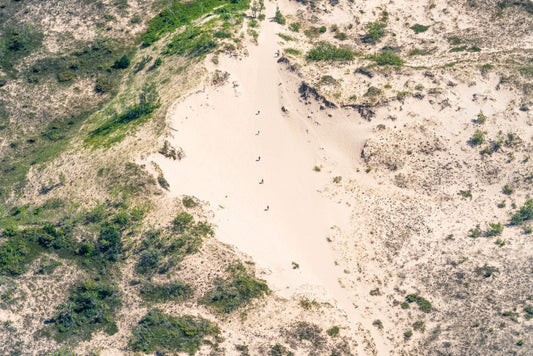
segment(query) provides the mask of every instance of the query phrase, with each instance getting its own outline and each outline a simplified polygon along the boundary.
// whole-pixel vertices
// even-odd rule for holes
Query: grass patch
[[[364,38],[364,41],[370,43],[375,44],[381,41],[381,38],[385,36],[385,33],[386,23],[379,21],[374,21],[376,22],[371,22],[366,24],[365,27],[368,31]]]
[[[120,113],[113,111],[105,123],[101,125],[96,129],[89,133],[88,137],[85,139],[85,143],[94,147],[105,146],[107,147],[114,143],[121,141],[125,135],[111,135],[117,131],[120,131],[129,126],[128,124],[134,122],[137,124],[144,122],[150,117],[150,114],[160,106],[159,96],[154,84],[151,85],[145,85],[139,95],[136,103],[129,107],[124,112]]]
[[[225,279],[219,278],[214,281],[214,288],[206,293],[200,302],[211,307],[215,310],[221,313],[229,313],[250,303],[253,299],[262,297],[265,294],[269,293],[269,289],[265,281],[258,279],[252,274],[248,272],[242,263],[238,262],[229,265],[226,271],[229,276]]]
[[[322,41],[314,48],[309,51],[306,58],[311,61],[350,61],[354,59],[354,54],[351,50],[337,47],[329,43]]]
[[[170,6],[162,11],[148,22],[148,29],[142,34],[141,38],[143,45],[148,46],[161,38],[164,34],[173,32],[175,29],[191,23],[205,14],[212,12],[216,7],[220,8],[215,12],[219,13],[242,10],[249,8],[249,0],[196,0],[191,2],[173,1]]]
[[[129,343],[130,348],[136,352],[141,351],[145,353],[165,353],[186,352],[192,355],[196,353],[202,344],[211,344],[210,338],[218,336],[220,331],[217,325],[206,319],[189,315],[185,315],[178,317],[167,315],[156,309],[152,309],[139,322],[136,328],[132,331],[133,335]]]
[[[278,36],[284,40],[288,42],[289,41],[294,41],[295,39],[291,36],[281,33],[278,33]]]
[[[286,54],[297,56],[301,55],[301,51],[296,49],[291,48],[288,48],[284,49],[284,51]]]
[[[194,291],[191,286],[178,281],[170,282],[169,283],[157,284],[150,282],[146,282],[143,286],[140,291],[140,295],[142,299],[148,302],[166,302],[172,300],[183,300],[192,297]]]
[[[392,53],[388,52],[378,54],[369,56],[368,58],[375,62],[377,65],[382,66],[386,65],[401,66],[405,61],[398,56]]]
[[[217,43],[210,30],[203,27],[187,26],[185,30],[174,36],[163,51],[163,54],[169,55],[173,54],[193,58],[202,57],[216,49]]]

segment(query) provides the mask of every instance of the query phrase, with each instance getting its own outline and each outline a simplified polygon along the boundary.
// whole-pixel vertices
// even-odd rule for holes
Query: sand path
[[[350,209],[327,198],[318,191],[336,175],[348,175],[360,151],[362,140],[359,126],[347,118],[329,119],[322,113],[320,126],[314,119],[308,118],[308,110],[295,93],[296,89],[283,80],[275,53],[280,49],[277,40],[278,25],[269,21],[275,10],[274,4],[267,4],[267,21],[263,22],[258,46],[249,46],[250,56],[242,60],[222,57],[218,69],[230,72],[230,83],[218,88],[206,89],[177,102],[169,112],[173,134],[172,143],[183,148],[186,156],[182,161],[169,161],[158,155],[149,158],[160,165],[171,187],[171,194],[188,194],[208,202],[215,215],[216,235],[221,241],[231,244],[252,257],[258,266],[271,272],[265,276],[271,288],[279,294],[287,296],[299,291],[318,287],[343,310],[354,327],[360,324],[372,334],[379,354],[388,355],[389,349],[382,338],[359,312],[363,307],[355,308],[349,291],[340,287],[338,280],[344,272],[335,265],[334,257],[326,239],[335,226],[343,230],[349,226]],[[333,171],[335,175],[312,170],[315,165],[322,165]],[[281,111],[282,105],[291,109],[288,115]],[[293,262],[300,267],[294,270]]]

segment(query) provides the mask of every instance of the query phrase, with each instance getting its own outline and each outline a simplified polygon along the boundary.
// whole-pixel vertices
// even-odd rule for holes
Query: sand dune
[[[348,291],[341,288],[337,280],[344,272],[336,265],[326,238],[333,233],[332,227],[343,230],[349,222],[350,210],[322,195],[319,190],[335,176],[349,173],[360,154],[360,148],[368,132],[339,109],[328,114],[302,102],[297,93],[299,81],[283,71],[275,58],[278,47],[275,22],[264,21],[258,45],[250,48],[249,56],[243,60],[223,58],[217,68],[230,74],[229,84],[216,88],[208,87],[202,91],[177,102],[169,112],[173,132],[171,143],[184,149],[186,157],[180,161],[169,161],[158,155],[150,158],[160,165],[171,187],[171,194],[189,194],[208,202],[215,214],[216,234],[219,239],[236,247],[251,256],[260,267],[270,272],[265,277],[272,288],[282,295],[287,296],[303,288],[313,288],[326,294],[345,311],[352,325],[367,324],[353,306]],[[273,14],[274,7],[268,6],[266,15]],[[288,108],[288,113],[282,113],[281,106]],[[321,172],[315,172],[314,166],[322,167]],[[383,342],[377,342],[380,349],[385,347]],[[293,261],[300,266],[293,269]]]

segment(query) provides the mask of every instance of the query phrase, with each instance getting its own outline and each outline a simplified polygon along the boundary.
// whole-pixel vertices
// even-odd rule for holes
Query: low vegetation
[[[84,339],[90,338],[91,334],[98,330],[105,329],[106,333],[111,335],[117,332],[117,327],[114,321],[114,314],[120,303],[120,298],[117,288],[108,283],[93,280],[89,280],[75,287],[67,301],[58,307],[59,314],[51,321],[57,330],[56,339],[61,340],[68,336],[74,335]]]
[[[322,41],[314,48],[309,51],[306,58],[311,61],[349,61],[354,59],[354,54],[351,50],[337,47],[329,43]]]
[[[218,278],[213,282],[214,288],[206,293],[202,299],[201,302],[221,313],[229,313],[250,303],[253,299],[261,297],[269,292],[268,286],[263,280],[257,279],[254,275],[247,271],[244,265],[240,261],[230,265],[227,269],[228,277],[224,279]]]
[[[165,314],[157,309],[152,309],[140,320],[138,324],[133,330],[133,335],[129,343],[130,348],[136,352],[141,351],[147,353],[168,353],[185,352],[192,355],[196,353],[203,344],[212,344],[212,340],[219,335],[220,331],[217,325],[206,319],[189,315],[185,315],[178,317]]]
[[[420,310],[424,312],[424,313],[428,313],[432,311],[432,306],[430,302],[424,298],[415,294],[411,294],[407,295],[406,299],[408,303],[412,303],[414,302],[419,306]]]
[[[151,282],[145,282],[140,291],[141,298],[148,302],[166,302],[171,300],[176,301],[182,300],[190,298],[193,294],[193,290],[191,286],[178,281],[172,282],[159,284]]]

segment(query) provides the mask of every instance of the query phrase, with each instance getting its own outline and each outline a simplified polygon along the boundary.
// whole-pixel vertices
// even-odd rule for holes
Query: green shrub
[[[472,146],[476,146],[480,145],[485,142],[485,133],[479,130],[476,130],[474,134],[472,136],[469,141],[469,144]]]
[[[281,25],[285,25],[286,24],[286,20],[285,18],[278,7],[277,9],[276,7],[276,12],[274,17],[274,21]]]
[[[376,326],[379,329],[383,329],[383,324],[381,320],[377,319],[373,321],[372,325]]]
[[[156,68],[160,66],[161,66],[162,62],[162,60],[159,56],[154,62],[154,67]]]
[[[471,190],[460,190],[458,194],[462,196],[462,197],[466,199],[467,198],[472,199],[472,195]]]
[[[329,336],[331,337],[335,337],[339,336],[340,332],[340,328],[338,326],[334,326],[332,327],[326,331]]]
[[[532,220],[533,218],[533,199],[528,199],[524,204],[519,210],[519,211],[514,214],[511,220],[511,224],[515,225],[519,225],[526,221]]]
[[[482,232],[479,225],[476,225],[476,227],[469,230],[469,236],[475,238],[476,238],[482,235]]]
[[[167,315],[156,309],[152,309],[139,322],[136,328],[132,331],[133,335],[129,343],[129,345],[134,352],[141,351],[145,353],[167,353],[186,352],[192,355],[196,353],[202,344],[210,343],[208,337],[216,337],[220,332],[218,326],[206,319],[189,315],[185,315],[178,317]]]
[[[477,116],[476,120],[475,120],[477,124],[483,124],[485,123],[487,118],[481,110]]]
[[[427,313],[431,312],[432,308],[431,303],[427,300],[422,297],[421,297],[416,294],[408,294],[406,298],[408,303],[416,302],[421,310],[426,313]]]
[[[409,339],[413,334],[412,330],[407,330],[409,331],[404,332],[404,337],[407,339]]]
[[[489,223],[489,229],[486,233],[486,236],[491,237],[497,236],[501,235],[501,234],[503,230],[503,225],[500,223]]]
[[[400,66],[405,62],[400,57],[390,52],[385,52],[377,55],[373,55],[369,56],[369,60],[370,59],[377,63],[376,64],[381,66],[384,65],[389,65]]]
[[[113,66],[113,68],[118,69],[125,69],[129,67],[130,65],[130,60],[128,56],[127,55],[123,55],[121,58],[116,60]]]
[[[368,42],[373,43],[378,43],[385,34],[384,28],[385,30],[386,25],[385,23],[378,21],[374,21],[376,22],[371,22],[366,24],[365,27],[366,28],[368,32],[364,39]]]
[[[172,300],[183,300],[192,297],[193,293],[193,290],[191,286],[178,281],[168,282],[170,283],[157,284],[150,282],[146,282],[143,286],[140,291],[141,298],[146,301],[151,302],[164,302]]]
[[[65,71],[58,73],[57,78],[59,82],[67,82],[72,81],[73,78],[74,80],[74,74],[72,71],[68,70],[66,71]]]
[[[248,272],[242,263],[237,262],[230,265],[227,269],[229,276],[225,279],[218,278],[214,282],[214,288],[205,294],[201,302],[211,307],[217,311],[223,313],[229,313],[250,303],[252,299],[259,298],[269,291],[267,284],[262,280],[258,279],[253,275]]]
[[[507,184],[502,188],[502,193],[506,195],[510,195],[513,194],[514,190],[515,189],[511,186]]]
[[[290,30],[294,32],[299,32],[299,31],[301,27],[301,23],[299,22],[294,22],[289,25]]]
[[[416,24],[410,27],[416,34],[418,34],[427,31],[429,28],[429,26],[419,25],[421,24]]]
[[[114,313],[120,304],[120,297],[118,291],[113,285],[103,282],[98,282],[94,280],[89,280],[84,283],[75,287],[67,301],[58,307],[59,313],[52,321],[55,326],[58,333],[57,337],[59,340],[63,339],[62,334],[77,335],[83,339],[90,338],[91,334],[95,331],[103,329],[113,324]]]
[[[351,50],[347,49],[339,48],[329,43],[322,41],[314,48],[309,51],[307,55],[307,59],[313,61],[349,61],[354,59],[354,54]]]

